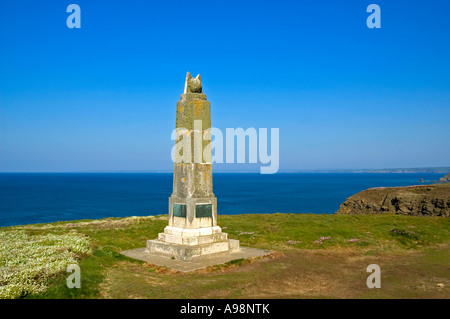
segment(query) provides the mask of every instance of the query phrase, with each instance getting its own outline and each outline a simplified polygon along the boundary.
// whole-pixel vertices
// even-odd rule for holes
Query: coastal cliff
[[[439,182],[446,183],[450,183],[450,173],[446,175],[445,176],[439,179]]]
[[[404,215],[423,216],[435,216],[450,217],[450,184],[434,184],[430,185],[399,187],[383,187],[367,189],[348,198],[340,207],[336,214],[354,215],[355,214],[375,214],[392,213]]]

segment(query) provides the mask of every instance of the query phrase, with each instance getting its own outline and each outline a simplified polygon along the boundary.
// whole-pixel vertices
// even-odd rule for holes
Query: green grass
[[[48,289],[40,293],[24,293],[23,298],[257,298],[261,297],[268,298],[348,298],[449,297],[450,254],[448,247],[450,240],[450,219],[435,217],[417,217],[390,215],[353,215],[277,214],[253,214],[249,215],[219,216],[219,224],[231,239],[239,239],[241,245],[274,250],[281,253],[276,257],[250,261],[239,259],[226,264],[186,274],[151,265],[125,257],[118,252],[145,246],[146,240],[156,238],[167,224],[166,216],[146,217],[114,218],[53,223],[0,228],[4,232],[22,230],[29,236],[76,234],[90,240],[92,253],[77,261],[81,269],[81,289],[69,289],[66,285],[67,274],[63,271],[46,280]],[[383,279],[383,289],[370,290],[365,286],[366,268],[370,263],[376,263],[388,271]],[[443,283],[444,287],[436,286]]]
[[[300,214],[275,214],[271,215],[248,215],[222,216],[220,221],[222,226],[227,227],[226,231],[233,237],[239,239],[244,244],[265,248],[271,248],[275,245],[281,248],[286,246],[288,241],[300,241],[293,246],[297,248],[310,249],[344,248],[355,247],[381,250],[416,249],[448,241],[450,233],[450,220],[443,218],[432,218],[389,215],[367,215],[355,216]],[[255,234],[249,235],[238,235],[243,232]],[[319,240],[323,237],[329,237],[331,239]],[[356,238],[356,241],[349,241]]]

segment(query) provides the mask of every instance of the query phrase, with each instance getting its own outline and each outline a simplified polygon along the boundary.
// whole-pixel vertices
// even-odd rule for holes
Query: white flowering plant
[[[92,253],[90,241],[88,237],[84,237],[75,233],[65,234],[54,234],[32,235],[23,230],[13,230],[11,231],[0,231],[0,299],[15,298],[20,298],[30,294],[41,293],[45,291],[48,287],[49,280],[53,277],[65,271],[69,264],[76,264],[79,259],[83,256]]]

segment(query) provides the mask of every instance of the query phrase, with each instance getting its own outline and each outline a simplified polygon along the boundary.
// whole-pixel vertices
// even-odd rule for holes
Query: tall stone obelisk
[[[212,158],[210,142],[211,136],[211,121],[210,104],[202,90],[202,84],[200,74],[194,79],[188,71],[186,78],[185,88],[181,98],[177,103],[176,122],[176,134],[175,159],[173,179],[173,192],[169,200],[169,225],[164,229],[164,233],[160,233],[157,239],[147,241],[147,252],[166,255],[187,261],[195,257],[212,254],[233,252],[239,250],[239,240],[230,240],[217,224],[217,200],[213,193],[212,172]]]

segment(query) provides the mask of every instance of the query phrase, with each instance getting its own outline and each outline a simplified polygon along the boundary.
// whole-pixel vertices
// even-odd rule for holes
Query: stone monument
[[[217,200],[213,192],[212,169],[212,158],[210,142],[211,134],[211,124],[210,103],[203,92],[200,74],[194,79],[188,71],[186,78],[184,92],[177,103],[176,120],[176,135],[175,160],[173,178],[173,192],[169,199],[169,222],[163,233],[159,234],[157,239],[147,241],[146,253],[159,254],[172,257],[179,260],[188,261],[195,257],[230,253],[239,251],[239,241],[230,239],[217,224]],[[176,147],[180,144],[182,149]]]

